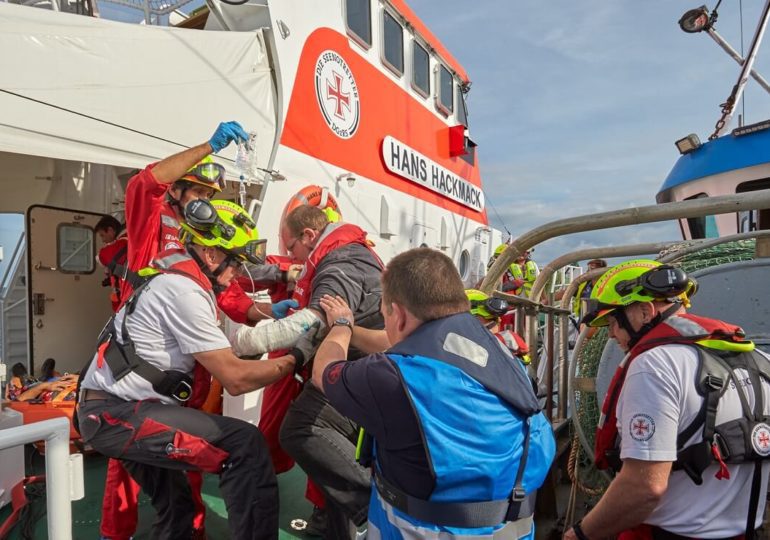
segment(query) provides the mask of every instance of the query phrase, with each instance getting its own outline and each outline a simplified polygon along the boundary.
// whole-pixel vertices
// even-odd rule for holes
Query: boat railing
[[[70,424],[68,419],[61,417],[0,430],[0,450],[15,447],[42,440],[45,444],[46,493],[47,507],[47,527],[49,540],[72,540],[72,520],[71,501],[83,497],[83,481],[82,454],[74,454],[70,457]]]

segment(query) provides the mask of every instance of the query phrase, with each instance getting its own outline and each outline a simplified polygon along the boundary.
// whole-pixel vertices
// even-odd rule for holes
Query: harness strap
[[[534,513],[535,492],[531,493],[522,500],[517,502],[518,511],[513,519],[509,519],[512,503],[509,499],[491,501],[471,502],[439,502],[420,499],[410,496],[385,479],[375,467],[373,476],[376,489],[382,498],[392,506],[414,518],[441,526],[467,528],[493,527],[507,521],[513,521],[530,517]]]

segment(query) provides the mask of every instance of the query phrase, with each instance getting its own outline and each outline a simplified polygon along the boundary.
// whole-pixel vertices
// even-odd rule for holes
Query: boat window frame
[[[455,110],[455,115],[459,123],[463,125],[467,130],[469,126],[468,119],[469,115],[465,93],[460,83],[456,81],[455,84],[456,101]]]
[[[421,43],[415,36],[411,40],[411,48],[410,63],[411,69],[410,84],[412,89],[425,99],[429,97],[431,93],[431,60],[430,47]],[[424,89],[417,84],[415,80],[415,47],[419,47],[425,53],[427,62],[427,71],[426,75],[427,89]]]
[[[56,269],[63,274],[82,275],[89,275],[94,273],[96,269],[96,235],[93,228],[85,224],[62,222],[57,225],[56,230]],[[85,268],[75,265],[67,265],[68,262],[78,250],[72,251],[63,251],[66,241],[76,241],[70,238],[66,238],[66,233],[71,230],[81,230],[86,233],[88,244],[90,251],[84,260],[88,264]]]
[[[380,24],[381,35],[380,42],[380,61],[399,79],[405,74],[406,68],[406,64],[404,40],[405,27],[399,19],[398,15],[384,7],[381,9]],[[388,17],[401,29],[400,43],[401,68],[393,64],[386,56],[387,51],[386,36],[386,17]]]
[[[347,35],[363,48],[368,51],[372,48],[373,42],[372,5],[371,0],[344,0],[342,3],[343,13],[343,17]],[[369,40],[358,34],[349,24],[348,11],[348,2],[357,2],[368,7],[368,24]]]
[[[434,73],[435,81],[434,106],[441,114],[447,117],[451,116],[454,112],[454,97],[455,79],[451,70],[439,61],[436,66]],[[449,108],[442,102],[442,91],[441,78],[442,70],[446,72],[450,78],[452,95],[450,101],[453,108]]]

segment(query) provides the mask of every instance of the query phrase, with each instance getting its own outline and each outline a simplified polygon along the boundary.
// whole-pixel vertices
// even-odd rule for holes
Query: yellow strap
[[[356,448],[355,459],[358,460],[360,459],[365,435],[365,431],[362,426],[359,430],[357,443]]]
[[[745,352],[752,352],[756,347],[752,341],[740,342],[731,342],[722,340],[708,339],[696,341],[697,344],[707,348],[726,351]]]

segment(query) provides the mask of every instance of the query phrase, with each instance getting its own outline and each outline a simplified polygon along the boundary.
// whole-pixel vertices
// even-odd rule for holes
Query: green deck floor
[[[73,540],[98,540],[101,507],[106,467],[106,459],[97,455],[85,456],[84,463],[85,486],[86,498],[72,503]],[[290,523],[295,518],[307,519],[311,512],[312,507],[304,497],[306,477],[299,467],[295,466],[292,470],[278,476],[280,501],[279,538],[284,539],[307,538],[300,532],[292,530]],[[207,508],[206,528],[209,540],[224,540],[229,538],[225,506],[219,492],[217,476],[206,474],[204,479],[203,498]],[[154,512],[147,497],[141,494],[139,504],[139,526],[134,540],[147,540],[151,537],[150,530],[154,517]],[[44,515],[35,526],[34,539],[47,539],[46,519]],[[33,455],[28,471],[43,472],[43,457]],[[0,510],[0,523],[10,514],[10,504]],[[21,539],[17,526],[9,537],[9,540]]]

